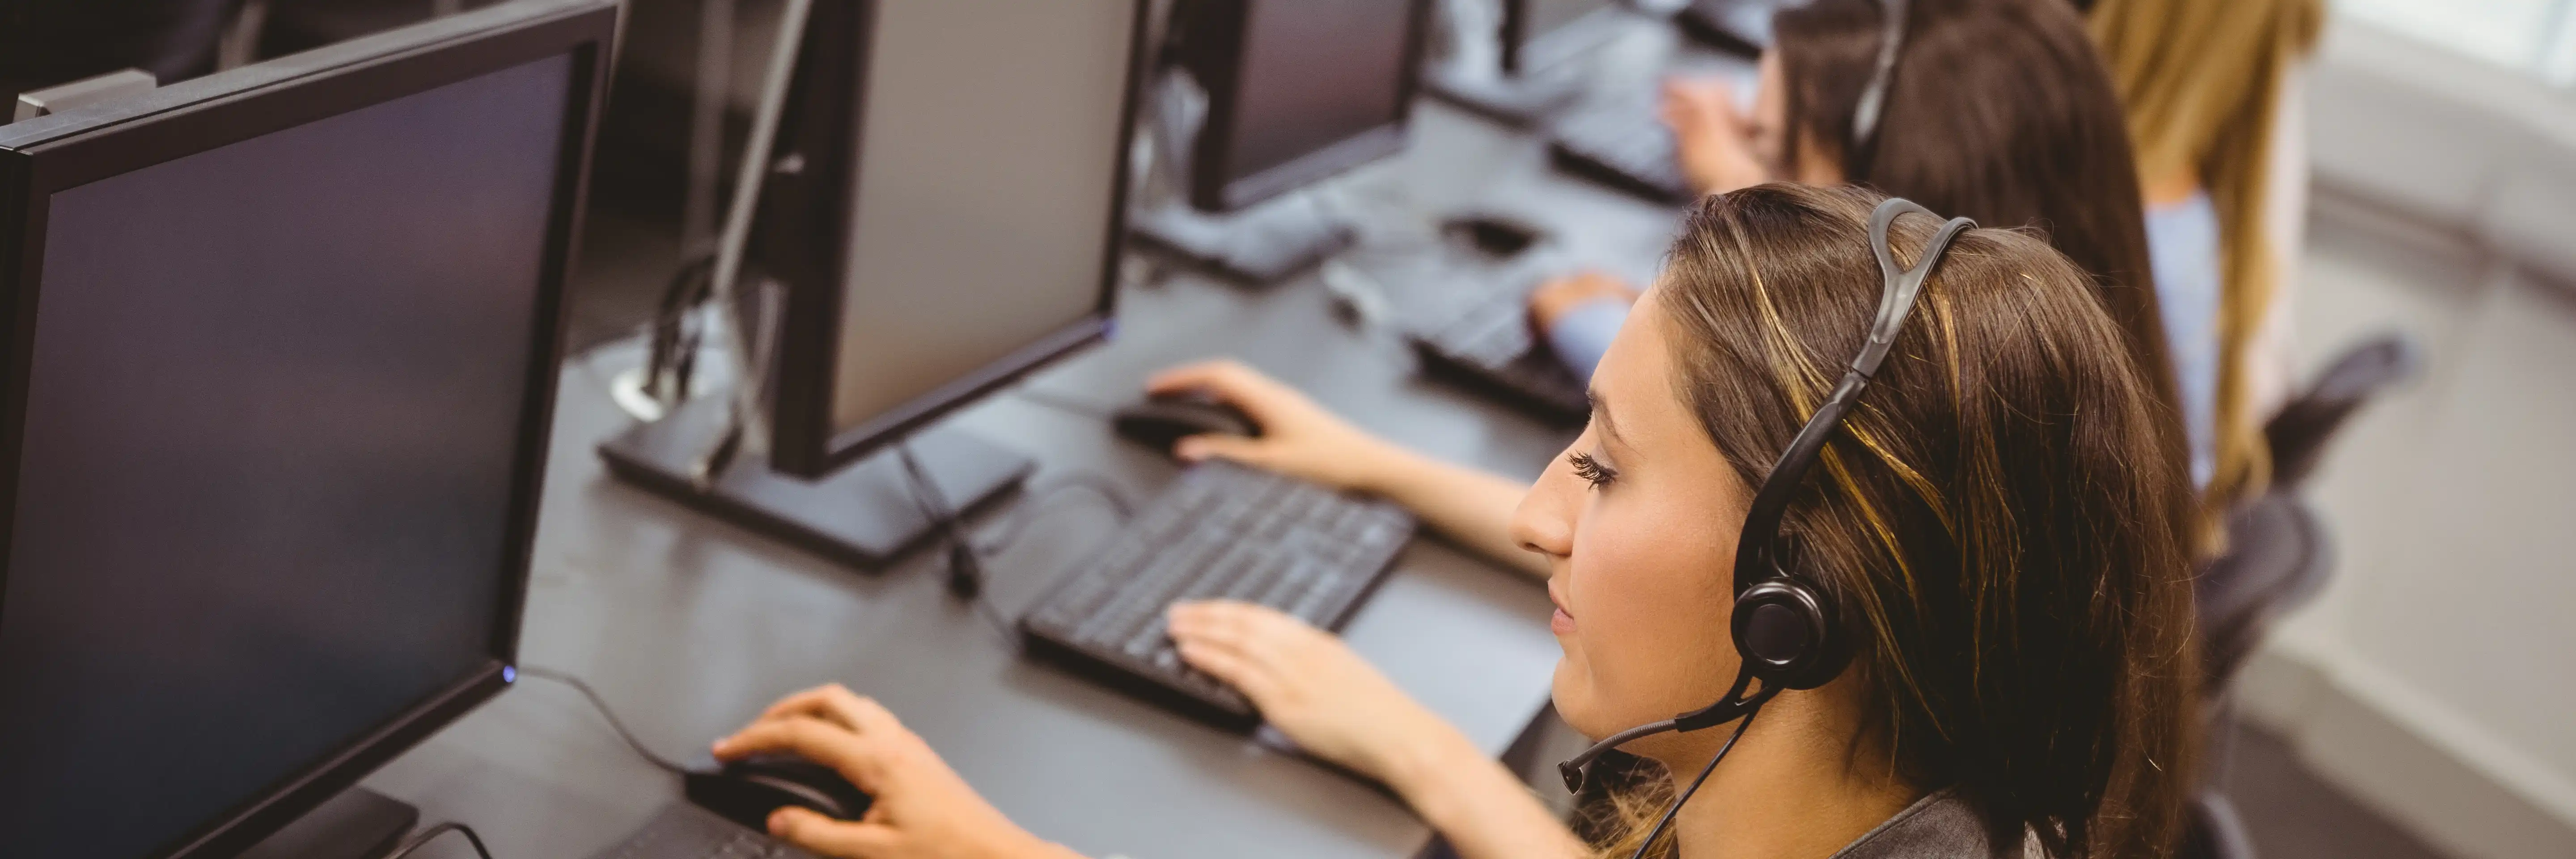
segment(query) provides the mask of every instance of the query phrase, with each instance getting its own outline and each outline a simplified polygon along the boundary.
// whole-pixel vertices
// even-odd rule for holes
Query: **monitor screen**
[[[1519,13],[1522,17],[1517,37],[1524,43],[1536,40],[1556,31],[1594,12],[1611,7],[1614,0],[1513,0],[1520,5]]]
[[[830,393],[830,422],[834,439],[876,435],[965,397],[982,377],[1024,368],[1014,357],[1102,313],[1114,268],[1138,9],[1135,0],[888,0],[877,3],[861,99],[866,115],[859,124],[841,272],[838,336]]]
[[[578,54],[526,62],[56,191],[37,203],[44,219],[14,511],[0,596],[0,826],[9,854],[64,859],[126,859],[158,855],[372,736],[433,697],[494,668],[511,633],[523,559],[513,556],[513,493],[519,489],[534,351],[553,341],[542,313],[570,108],[587,103]]]
[[[1370,132],[1402,125],[1413,70],[1409,68],[1416,11],[1414,0],[1245,0],[1249,8],[1240,52],[1226,182],[1236,182],[1274,171]]]

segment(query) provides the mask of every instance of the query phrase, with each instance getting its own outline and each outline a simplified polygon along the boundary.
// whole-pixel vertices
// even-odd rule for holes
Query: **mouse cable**
[[[460,833],[467,839],[481,859],[493,859],[492,855],[478,834],[470,827],[458,822],[450,821],[437,824],[412,835],[400,844],[386,859],[404,859],[438,837],[449,832]]]
[[[1073,416],[1106,422],[1113,419],[1113,408],[1066,396],[1058,393],[1028,386],[1012,387],[1008,393],[1030,403]]]
[[[521,675],[543,679],[569,686],[584,696],[605,720],[614,732],[639,755],[656,767],[675,774],[687,774],[687,768],[672,760],[657,754],[634,735],[601,696],[585,681],[569,673],[537,666],[521,665],[516,668]]]

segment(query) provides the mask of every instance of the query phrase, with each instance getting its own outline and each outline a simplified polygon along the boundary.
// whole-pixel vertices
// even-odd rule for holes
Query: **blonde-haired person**
[[[2195,758],[2188,530],[2192,498],[2175,429],[2086,274],[2041,240],[2014,229],[1967,229],[1937,260],[1880,365],[1804,475],[1785,482],[1775,548],[1828,608],[1848,659],[1787,683],[1752,715],[1721,714],[1707,729],[1646,735],[1624,746],[1676,773],[1708,775],[1648,854],[1693,859],[1994,859],[2035,853],[2056,859],[2151,859],[2171,854]],[[1551,696],[1568,725],[1599,739],[1771,685],[1732,686],[1745,663],[1731,634],[1740,533],[1775,465],[1861,352],[1886,291],[1869,230],[1877,195],[1859,189],[1768,184],[1702,200],[1686,217],[1664,273],[1640,299],[1594,373],[1592,422],[1532,488],[1446,465],[1366,435],[1280,383],[1227,363],[1167,372],[1153,387],[1207,391],[1242,408],[1264,426],[1261,437],[1198,437],[1184,441],[1184,458],[1230,458],[1403,503],[1464,546],[1545,567],[1561,648]],[[1631,854],[1637,844],[1585,846],[1506,770],[1391,684],[1335,637],[1278,612],[1237,602],[1177,605],[1170,628],[1186,660],[1246,693],[1270,723],[1311,753],[1384,782],[1468,859]],[[792,808],[771,817],[772,832],[820,854],[857,859],[1065,857],[1071,853],[1009,823],[883,707],[830,686],[791,697],[714,749],[723,758],[787,751],[834,767],[878,798],[864,820],[838,823]],[[1917,214],[1896,218],[1886,247],[1899,268],[1924,259],[1942,222]]]
[[[2298,85],[2302,61],[2315,45],[2325,16],[2324,0],[2100,0],[2090,12],[2090,26],[2125,106],[2148,211],[2148,237],[2165,329],[2175,344],[2178,387],[2192,432],[2193,470],[2213,514],[2262,489],[2270,469],[2261,424],[2287,394],[2290,302],[2306,204],[2305,142]]]

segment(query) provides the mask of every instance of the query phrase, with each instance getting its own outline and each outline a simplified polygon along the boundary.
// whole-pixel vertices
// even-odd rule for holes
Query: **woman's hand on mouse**
[[[1406,781],[1433,763],[1415,759],[1417,751],[1452,747],[1456,730],[1413,700],[1335,636],[1275,609],[1233,600],[1177,603],[1169,609],[1168,630],[1185,662],[1242,692],[1260,711],[1264,719],[1312,755],[1379,779],[1405,793]]]
[[[1619,277],[1598,271],[1585,271],[1549,280],[1531,293],[1528,300],[1530,320],[1539,331],[1547,331],[1570,310],[1598,299],[1614,299],[1632,305],[1640,295],[1638,290]]]
[[[1702,194],[1724,193],[1769,181],[1769,172],[1757,154],[1753,123],[1735,103],[1731,82],[1724,78],[1677,78],[1668,79],[1663,86],[1660,114],[1675,136],[1678,167]]]
[[[1377,479],[1388,472],[1390,462],[1413,455],[1356,428],[1292,388],[1239,363],[1223,360],[1184,365],[1158,374],[1147,383],[1148,393],[1163,394],[1197,391],[1242,410],[1261,428],[1259,437],[1204,435],[1182,439],[1174,449],[1175,455],[1189,463],[1217,457],[1345,490],[1384,492]]]
[[[729,761],[760,754],[787,754],[828,766],[875,799],[861,821],[838,821],[802,808],[781,808],[768,820],[771,835],[820,855],[850,859],[1014,859],[1075,856],[1065,848],[1042,841],[1016,826],[975,792],[928,745],[880,705],[834,683],[784,697],[738,733],[716,742],[713,751],[719,759]]]

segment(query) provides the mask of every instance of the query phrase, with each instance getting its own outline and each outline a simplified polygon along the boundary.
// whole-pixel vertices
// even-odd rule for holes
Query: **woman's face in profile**
[[[1552,625],[1564,653],[1555,673],[1552,692],[1558,710],[1571,726],[1593,738],[1704,706],[1718,697],[1735,675],[1738,661],[1727,632],[1735,541],[1751,495],[1683,402],[1668,339],[1674,334],[1657,287],[1641,298],[1591,378],[1595,409],[1588,428],[1542,476],[1514,515],[1514,538],[1546,557],[1552,568],[1547,587],[1559,610]]]

